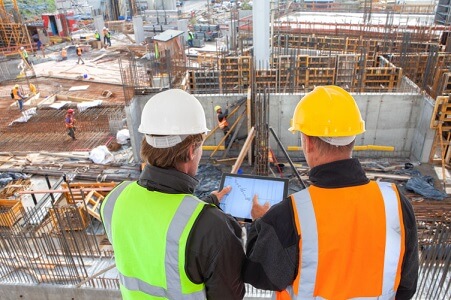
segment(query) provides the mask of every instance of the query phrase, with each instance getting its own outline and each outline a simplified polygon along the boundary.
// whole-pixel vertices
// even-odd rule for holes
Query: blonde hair
[[[188,162],[190,159],[189,151],[189,147],[194,144],[195,149],[199,148],[202,144],[204,139],[204,134],[196,134],[194,135],[190,135],[181,142],[173,147],[167,148],[157,148],[153,147],[146,142],[145,137],[143,138],[141,148],[140,154],[143,161],[149,164],[157,167],[164,168],[175,167],[177,163],[184,162]]]

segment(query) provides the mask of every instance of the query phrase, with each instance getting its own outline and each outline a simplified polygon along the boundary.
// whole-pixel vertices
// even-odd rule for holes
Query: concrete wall
[[[130,139],[133,150],[134,159],[138,162],[140,161],[140,147],[143,136],[142,134],[138,132],[139,125],[141,121],[141,113],[144,107],[144,106],[151,97],[151,95],[147,95],[143,96],[135,96],[131,102],[130,105],[125,107],[126,117],[127,121],[127,125],[129,129],[130,135]]]
[[[369,145],[392,146],[396,149],[392,152],[378,151],[354,151],[354,157],[390,157],[403,158],[427,162],[434,137],[434,130],[428,128],[433,110],[433,103],[431,99],[416,93],[395,93],[391,94],[353,94],[366,124],[366,132],[356,138],[356,145]],[[292,134],[287,130],[295,107],[303,94],[279,94],[270,96],[270,125],[274,130],[285,147],[292,146],[300,146],[300,139],[298,134]],[[216,104],[225,107],[227,103],[232,104],[247,95],[235,94],[237,95],[196,95],[204,108],[209,129],[213,129],[216,125],[216,114],[213,109]],[[127,113],[129,128],[133,128],[132,141],[135,151],[139,153],[139,147],[142,136],[137,131],[140,120],[140,113],[149,96],[136,97],[130,106]],[[205,145],[217,145],[223,136],[222,131],[218,131],[206,141]],[[283,155],[271,135],[269,143],[278,156]],[[302,158],[302,153],[298,151],[290,151],[290,157],[295,160]],[[204,155],[209,155],[211,151],[204,151]],[[236,118],[231,118],[229,123],[233,123]],[[133,135],[140,136],[135,140]],[[134,140],[140,142],[136,145]],[[244,131],[247,126],[243,125]]]

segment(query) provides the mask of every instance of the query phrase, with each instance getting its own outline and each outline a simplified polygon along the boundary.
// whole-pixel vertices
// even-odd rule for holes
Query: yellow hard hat
[[[342,137],[353,136],[365,132],[365,123],[362,119],[359,109],[353,97],[346,91],[340,87],[336,86],[322,86],[316,88],[304,96],[296,106],[289,130],[292,132],[296,131],[300,131],[305,134],[310,136],[325,137]]]
[[[217,112],[219,108],[220,110],[221,108],[222,107],[218,105],[214,107],[214,111]]]
[[[19,85],[17,84],[13,86],[15,87],[13,88],[18,89],[19,87]]]

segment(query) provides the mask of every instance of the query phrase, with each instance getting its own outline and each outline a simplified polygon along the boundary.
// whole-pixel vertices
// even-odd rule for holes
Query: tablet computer
[[[232,188],[229,194],[225,195],[220,202],[220,208],[226,213],[230,214],[238,220],[248,222],[252,222],[251,213],[253,196],[257,193],[259,203],[263,205],[267,202],[269,202],[271,206],[278,203],[287,197],[288,187],[288,179],[284,178],[280,178],[260,176],[225,173],[224,173],[222,175],[220,186],[220,190],[226,186],[231,186]]]

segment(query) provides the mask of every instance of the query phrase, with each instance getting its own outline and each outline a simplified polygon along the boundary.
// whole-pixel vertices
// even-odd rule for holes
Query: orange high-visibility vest
[[[221,120],[223,121],[219,121],[219,117],[218,120],[218,124],[220,129],[224,129],[225,127],[229,126],[229,123],[228,123],[226,118],[225,117]]]
[[[19,96],[19,89],[13,88],[12,92],[14,97],[14,100],[18,100],[22,98]]]
[[[365,185],[352,187],[328,189],[313,186],[291,195],[296,225],[301,237],[299,245],[300,253],[298,275],[291,287],[278,295],[279,299],[332,299],[336,300],[357,298],[374,299],[395,299],[396,291],[399,285],[404,249],[405,234],[400,200],[395,184],[373,181]]]

